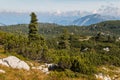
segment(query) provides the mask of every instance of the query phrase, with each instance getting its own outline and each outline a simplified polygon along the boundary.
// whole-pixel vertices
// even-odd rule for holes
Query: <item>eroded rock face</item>
[[[30,68],[26,62],[22,61],[16,57],[14,56],[9,56],[9,57],[1,59],[0,60],[0,64],[4,65],[5,66],[14,68],[21,69],[30,70]]]

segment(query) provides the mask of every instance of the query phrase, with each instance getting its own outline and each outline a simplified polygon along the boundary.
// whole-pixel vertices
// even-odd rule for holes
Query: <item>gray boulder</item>
[[[0,59],[0,64],[10,67],[20,69],[30,70],[30,68],[26,62],[22,61],[16,57],[14,56],[10,56],[6,58]]]

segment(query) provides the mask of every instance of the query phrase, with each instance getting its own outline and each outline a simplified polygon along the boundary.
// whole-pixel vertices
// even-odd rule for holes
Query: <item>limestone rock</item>
[[[0,64],[5,65],[5,66],[14,68],[21,69],[30,70],[30,68],[27,63],[26,63],[23,61],[22,61],[16,57],[14,56],[9,56],[9,57],[1,59],[0,62]]]
[[[52,63],[50,64],[45,63],[45,64],[35,67],[32,67],[32,69],[36,69],[41,71],[46,74],[49,74],[50,73],[49,70],[53,70],[57,65]]]
[[[105,51],[108,52],[110,51],[109,47],[107,47],[102,49]]]

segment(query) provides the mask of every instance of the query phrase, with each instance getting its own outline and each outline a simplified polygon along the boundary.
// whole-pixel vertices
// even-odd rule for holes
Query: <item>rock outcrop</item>
[[[0,60],[0,64],[5,66],[14,68],[21,69],[30,70],[30,68],[28,64],[26,62],[22,61],[16,57],[14,56],[9,56],[9,57],[1,59]]]

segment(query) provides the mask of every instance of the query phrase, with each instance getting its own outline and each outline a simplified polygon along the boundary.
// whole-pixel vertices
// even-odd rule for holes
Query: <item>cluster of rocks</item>
[[[110,50],[110,48],[108,47],[104,47],[103,50],[107,52],[111,51]],[[80,51],[84,52],[89,50],[90,48],[87,47],[83,49]]]
[[[21,60],[14,56],[9,56],[9,57],[1,59],[0,60],[0,64],[8,67],[19,69],[30,70],[30,66],[25,62]],[[45,63],[45,64],[35,67],[32,63],[32,65],[31,69],[36,69],[41,71],[46,74],[47,74],[51,73],[48,71],[55,69],[55,67],[58,65],[53,64],[49,64]],[[4,70],[0,70],[0,73],[5,73],[5,71]]]
[[[41,71],[46,74],[49,74],[49,71],[55,69],[55,67],[58,65],[54,64],[48,64],[46,63],[44,64],[36,67],[32,67],[32,69],[36,69]]]
[[[95,74],[95,76],[97,79],[104,80],[120,80],[120,69],[118,68],[117,68],[113,70],[109,69],[105,67],[102,67],[102,69],[108,73],[110,72],[114,73],[114,74],[110,76],[108,75],[106,75],[102,73]]]

